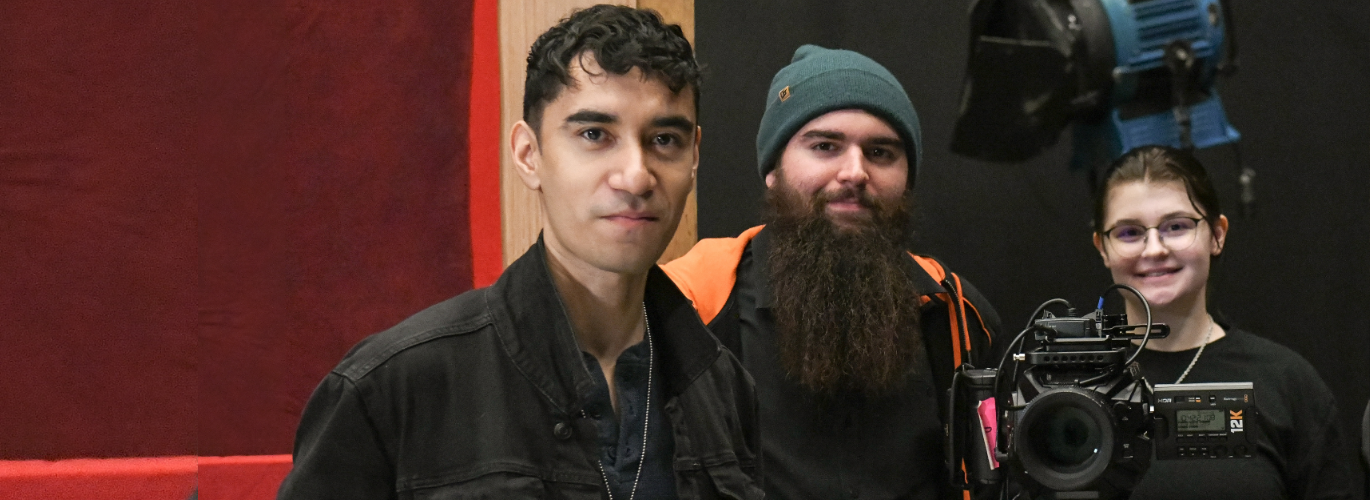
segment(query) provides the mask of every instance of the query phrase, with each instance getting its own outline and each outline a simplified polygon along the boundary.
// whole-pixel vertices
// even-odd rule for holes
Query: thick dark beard
[[[811,202],[779,182],[767,192],[765,217],[770,234],[769,273],[781,366],[794,381],[821,395],[834,395],[842,391],[857,391],[874,396],[891,391],[918,365],[924,351],[919,321],[920,299],[904,268],[912,263],[904,248],[909,215],[907,196],[896,204],[883,203],[862,193],[858,200],[871,211],[872,217],[858,227],[842,228],[829,219],[824,210],[831,197],[820,193]]]

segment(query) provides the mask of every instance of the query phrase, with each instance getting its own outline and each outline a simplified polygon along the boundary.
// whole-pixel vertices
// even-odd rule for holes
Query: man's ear
[[[773,187],[776,181],[776,175],[777,169],[773,169],[767,173],[764,180],[767,188],[769,189]]]
[[[540,189],[541,182],[540,177],[541,157],[538,138],[530,125],[524,121],[520,120],[511,128],[509,142],[511,149],[514,169],[526,186],[530,189],[536,191]]]
[[[697,180],[697,174],[700,158],[700,143],[702,139],[702,127],[698,126],[696,128],[694,142],[694,163],[691,172],[691,178]]]

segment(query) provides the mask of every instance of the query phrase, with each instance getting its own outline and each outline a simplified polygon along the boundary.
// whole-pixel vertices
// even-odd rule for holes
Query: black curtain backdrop
[[[802,43],[860,51],[887,66],[905,86],[922,120],[925,151],[916,189],[916,251],[935,255],[976,284],[996,306],[1008,328],[1018,328],[1040,302],[1059,296],[1087,308],[1111,281],[1090,241],[1091,199],[1086,177],[1069,172],[1070,138],[1066,135],[1044,155],[1023,164],[994,164],[957,157],[948,148],[958,107],[968,44],[967,1],[887,0],[847,3],[813,0],[735,2],[697,1],[698,57],[707,69],[700,118],[705,131],[698,185],[700,237],[732,236],[757,222],[763,185],[755,173],[755,137],[770,79]],[[1365,83],[1370,80],[1370,2],[1288,2],[1245,0],[1232,5],[1241,52],[1241,71],[1218,84],[1231,121],[1243,134],[1241,159],[1256,172],[1257,214],[1238,216],[1238,161],[1230,148],[1201,151],[1201,158],[1216,180],[1232,230],[1214,290],[1215,306],[1234,324],[1292,348],[1313,363],[1336,394],[1347,430],[1356,433],[1370,393],[1370,326],[1363,309],[1370,300],[1370,96]]]

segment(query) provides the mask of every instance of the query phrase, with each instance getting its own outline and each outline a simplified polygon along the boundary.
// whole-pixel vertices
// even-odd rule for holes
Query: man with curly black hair
[[[664,24],[655,12],[616,6],[599,6],[574,13],[538,38],[529,55],[523,120],[511,127],[509,140],[515,171],[540,199],[544,224],[540,240],[506,270],[495,284],[442,302],[357,345],[318,387],[304,412],[296,440],[294,469],[280,488],[279,498],[760,498],[757,397],[742,365],[704,328],[690,303],[655,264],[674,233],[697,171],[700,130],[696,124],[699,69],[678,26]]]

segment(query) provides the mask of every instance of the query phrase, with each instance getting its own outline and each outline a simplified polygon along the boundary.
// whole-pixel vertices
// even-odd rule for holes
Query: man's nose
[[[864,185],[869,179],[869,161],[860,147],[852,146],[847,148],[840,157],[840,164],[837,179],[844,184]]]
[[[656,180],[650,167],[647,156],[641,145],[634,144],[626,146],[617,160],[618,165],[617,170],[610,176],[609,183],[612,188],[630,193],[636,196],[645,196],[653,190],[656,184]]]

